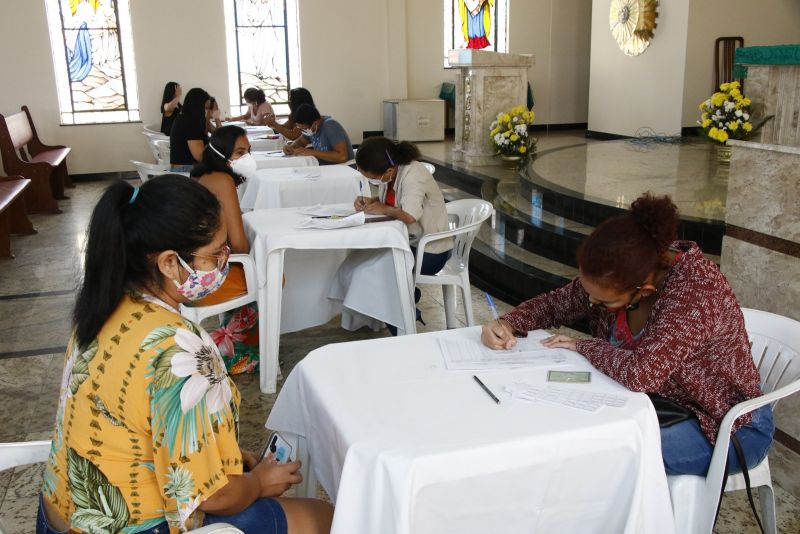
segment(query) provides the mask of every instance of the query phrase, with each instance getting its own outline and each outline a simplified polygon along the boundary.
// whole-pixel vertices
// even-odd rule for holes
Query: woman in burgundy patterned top
[[[564,287],[531,299],[483,328],[482,341],[492,349],[510,348],[516,343],[515,336],[525,336],[529,330],[558,327],[587,317],[593,338],[581,341],[560,334],[543,341],[546,346],[572,349],[585,356],[594,367],[633,391],[660,394],[688,408],[696,417],[661,430],[663,459],[668,474],[706,475],[720,423],[726,412],[737,403],[761,395],[759,374],[754,364],[741,310],[730,285],[715,264],[705,258],[696,243],[676,240],[679,220],[677,209],[669,197],[654,197],[648,193],[634,202],[629,213],[602,222],[578,249],[579,277]],[[738,418],[733,430],[743,447],[749,468],[763,460],[772,441],[773,425],[770,405]],[[741,470],[732,447],[728,459],[732,473]]]

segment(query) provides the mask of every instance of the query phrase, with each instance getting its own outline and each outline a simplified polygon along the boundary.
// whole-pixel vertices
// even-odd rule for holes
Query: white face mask
[[[374,186],[379,187],[385,183],[382,180],[378,179],[370,179],[368,178],[367,180],[370,184]]]
[[[301,132],[304,135],[308,137],[310,137],[314,135],[314,131],[312,129],[308,128],[309,129],[302,129]]]
[[[257,169],[257,163],[252,154],[248,153],[239,158],[231,161],[231,168],[234,173],[249,179],[253,177]]]

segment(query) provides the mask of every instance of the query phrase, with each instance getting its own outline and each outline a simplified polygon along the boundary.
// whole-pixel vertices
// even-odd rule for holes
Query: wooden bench
[[[0,176],[0,258],[14,258],[10,246],[10,234],[33,234],[37,233],[27,216],[25,200],[23,193],[31,184],[31,180],[17,176],[6,178]]]
[[[43,144],[38,137],[27,106],[22,106],[22,112],[6,117],[0,114],[0,152],[6,174],[22,175],[32,181],[25,193],[26,202],[29,213],[61,213],[56,200],[68,198],[64,195],[64,187],[72,187],[66,164],[66,158],[71,149],[64,146],[52,146]]]

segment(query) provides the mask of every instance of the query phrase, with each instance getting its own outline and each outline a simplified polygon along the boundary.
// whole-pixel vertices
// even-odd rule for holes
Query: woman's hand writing
[[[541,341],[542,345],[549,348],[562,348],[571,350],[576,352],[576,345],[578,340],[569,336],[563,335],[554,335]]]
[[[488,347],[495,350],[506,350],[515,346],[517,342],[510,325],[505,320],[499,319],[490,321],[483,326],[481,336],[482,343]]]

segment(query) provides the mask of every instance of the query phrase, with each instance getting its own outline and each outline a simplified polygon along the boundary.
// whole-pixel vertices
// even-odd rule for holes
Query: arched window
[[[444,0],[444,66],[449,67],[448,54],[450,50],[467,48],[501,52],[508,52],[508,0]]]
[[[129,7],[129,0],[45,0],[61,116],[60,121],[63,125],[128,122],[139,121],[139,107]]]
[[[266,97],[278,115],[288,115],[288,90],[300,86],[300,63],[298,27],[297,0],[225,0],[225,11],[230,98],[232,115],[240,115],[246,110],[242,92],[251,86],[265,90]]]

